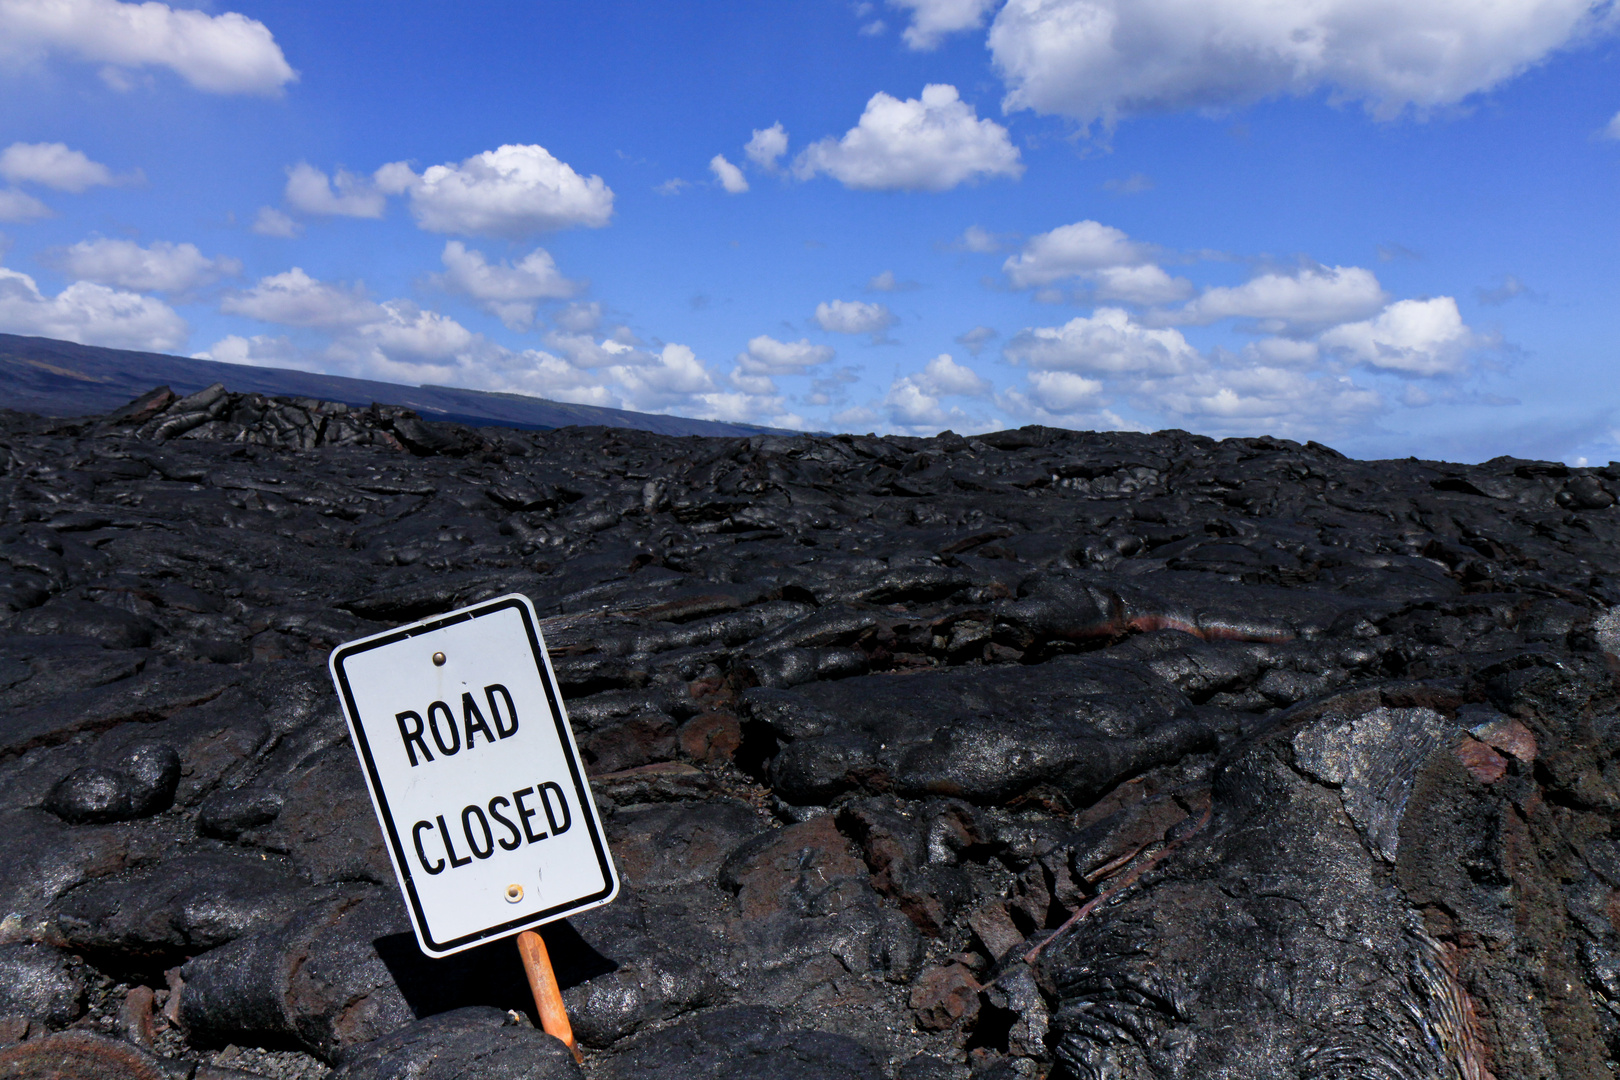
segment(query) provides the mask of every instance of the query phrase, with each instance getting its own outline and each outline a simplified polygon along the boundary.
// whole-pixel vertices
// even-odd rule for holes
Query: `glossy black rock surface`
[[[28,1042],[75,1023],[111,1038],[40,1044],[39,1055],[124,1056],[154,1070],[259,1069],[269,1075],[575,1076],[571,1060],[509,1012],[533,1009],[510,941],[434,962],[417,951],[323,662],[333,644],[469,602],[518,591],[535,601],[626,887],[616,904],[546,928],[589,1077],[955,1078],[1437,1077],[1570,1078],[1608,1075],[1620,1053],[1620,578],[1620,471],[1503,458],[1480,465],[1351,461],[1317,444],[1028,428],[982,436],[677,438],[624,430],[505,431],[215,391],[150,396],[109,417],[67,423],[0,413],[0,1042]]]

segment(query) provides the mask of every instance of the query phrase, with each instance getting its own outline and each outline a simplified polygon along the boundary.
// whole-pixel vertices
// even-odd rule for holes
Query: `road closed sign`
[[[618,881],[532,606],[522,595],[510,595],[341,645],[328,661],[393,865],[422,951],[443,956],[610,902],[618,891]]]

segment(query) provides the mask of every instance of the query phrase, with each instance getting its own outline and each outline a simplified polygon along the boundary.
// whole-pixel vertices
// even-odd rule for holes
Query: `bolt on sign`
[[[619,884],[531,602],[522,595],[509,595],[341,645],[328,662],[421,950],[442,957],[613,901]]]

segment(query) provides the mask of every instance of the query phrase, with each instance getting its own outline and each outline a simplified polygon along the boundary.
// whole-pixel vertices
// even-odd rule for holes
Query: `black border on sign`
[[[329,661],[334,672],[378,809],[383,820],[403,889],[425,944],[436,953],[451,953],[485,940],[495,939],[561,918],[571,912],[600,903],[615,894],[616,877],[607,848],[599,832],[592,800],[559,703],[560,697],[551,677],[529,606],[514,596],[460,610],[441,618],[418,623],[387,634],[337,647]],[[520,613],[576,794],[606,886],[600,891],[476,933],[441,943],[433,938],[417,892],[411,865],[395,824],[352,693],[344,663],[349,657],[508,608],[516,609]]]

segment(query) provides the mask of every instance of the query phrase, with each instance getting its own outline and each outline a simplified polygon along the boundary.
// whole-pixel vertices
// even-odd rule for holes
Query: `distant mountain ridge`
[[[427,385],[416,387],[384,382],[85,345],[53,339],[0,333],[0,407],[66,418],[107,412],[164,383],[183,396],[220,382],[233,392],[311,398],[360,406],[375,403],[407,407],[425,418],[478,426],[499,426],[536,430],[582,425],[628,428],[669,435],[746,436],[776,431],[764,426],[692,419],[554,401],[522,395]]]

